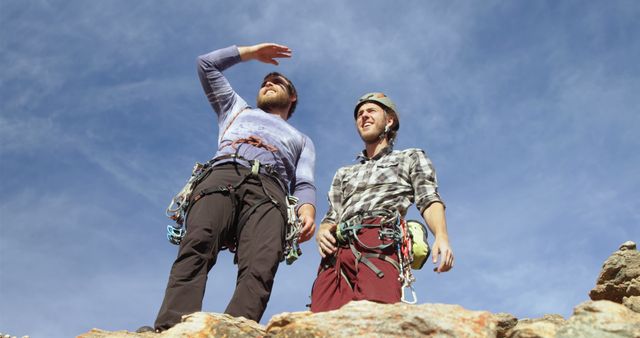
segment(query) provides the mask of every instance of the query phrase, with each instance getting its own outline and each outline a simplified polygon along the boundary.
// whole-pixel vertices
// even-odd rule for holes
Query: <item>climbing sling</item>
[[[399,273],[399,280],[402,284],[401,301],[410,304],[415,304],[417,299],[413,284],[415,280],[411,269],[421,269],[430,254],[427,238],[427,232],[425,226],[414,220],[405,221],[396,211],[380,210],[374,210],[361,213],[347,221],[339,224],[336,229],[336,238],[341,245],[348,245],[356,260],[356,264],[360,262],[370,269],[380,278],[384,276],[383,272],[371,262],[369,258],[375,258],[383,260],[394,266]],[[381,244],[371,247],[359,239],[358,233],[367,228],[379,228],[379,237]],[[385,254],[369,252],[361,252],[355,247],[356,242],[362,248],[379,251],[393,246],[398,255],[398,261]],[[369,219],[378,219],[380,222],[370,223],[362,222]],[[412,298],[408,300],[405,294],[406,289],[410,290]],[[342,270],[340,274],[344,276]]]

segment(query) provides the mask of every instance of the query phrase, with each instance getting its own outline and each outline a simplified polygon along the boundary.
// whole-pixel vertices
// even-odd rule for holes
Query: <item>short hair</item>
[[[293,114],[297,105],[298,100],[297,99],[298,95],[295,87],[290,79],[278,72],[271,72],[266,75],[263,80],[263,84],[268,79],[272,77],[280,77],[285,79],[287,83],[286,82],[286,86],[290,96],[295,96],[296,100],[292,102],[290,108],[288,112],[287,119],[289,119]]]

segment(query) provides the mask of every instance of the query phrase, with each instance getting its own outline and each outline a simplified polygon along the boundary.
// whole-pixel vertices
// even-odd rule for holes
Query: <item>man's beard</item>
[[[288,95],[285,93],[280,93],[274,96],[264,96],[258,95],[257,100],[257,107],[265,111],[269,112],[273,109],[286,109],[290,104]]]

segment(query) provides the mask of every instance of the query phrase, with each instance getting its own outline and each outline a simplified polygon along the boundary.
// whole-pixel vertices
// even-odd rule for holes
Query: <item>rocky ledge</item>
[[[633,242],[626,242],[606,260],[594,288],[589,294],[591,300],[578,305],[570,318],[566,319],[559,315],[550,314],[536,319],[518,319],[507,313],[494,314],[486,311],[472,311],[457,305],[435,304],[408,305],[403,303],[393,304],[379,304],[366,301],[352,302],[335,311],[314,314],[307,311],[303,312],[282,313],[273,317],[266,326],[244,318],[236,318],[223,314],[199,312],[183,317],[183,322],[163,333],[136,333],[125,331],[112,332],[94,329],[77,337],[85,338],[122,337],[316,337],[488,337],[511,338],[576,338],[587,337],[598,338],[619,337],[640,338],[640,253]]]

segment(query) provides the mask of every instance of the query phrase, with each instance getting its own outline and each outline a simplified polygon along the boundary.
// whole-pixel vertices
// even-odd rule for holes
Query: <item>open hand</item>
[[[436,237],[433,247],[433,252],[432,259],[434,264],[437,264],[439,259],[439,263],[435,269],[434,267],[434,271],[439,273],[449,271],[453,266],[454,262],[454,258],[452,250],[447,240],[443,240]]]
[[[262,43],[256,45],[244,47],[238,47],[239,52],[240,56],[243,61],[248,60],[257,60],[261,62],[275,65],[279,64],[276,58],[290,58],[292,54],[291,49],[286,46],[272,43]]]

